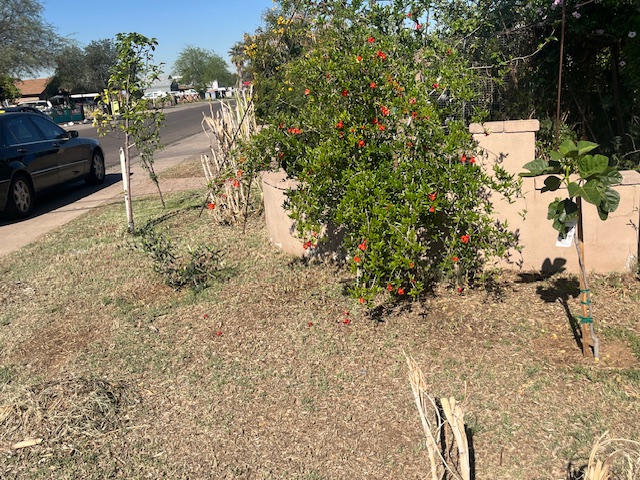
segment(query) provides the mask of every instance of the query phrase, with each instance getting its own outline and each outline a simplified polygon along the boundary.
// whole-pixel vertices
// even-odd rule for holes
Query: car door
[[[62,183],[86,176],[89,172],[91,152],[89,147],[80,143],[68,132],[46,118],[38,115],[34,115],[29,118],[36,126],[52,149],[56,151],[56,156],[58,171],[58,182]]]
[[[31,176],[36,191],[48,188],[58,183],[58,166],[55,152],[45,141],[41,133],[29,119],[30,114],[8,114],[4,120],[3,137],[4,150],[3,154],[9,163],[17,162],[25,166]]]

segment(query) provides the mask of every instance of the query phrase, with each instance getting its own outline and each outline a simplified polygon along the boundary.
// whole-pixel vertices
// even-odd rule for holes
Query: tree
[[[0,73],[6,74],[16,77],[35,74],[43,69],[53,66],[56,52],[65,44],[65,40],[55,33],[54,27],[46,23],[42,17],[42,4],[36,0],[0,0],[0,59]]]
[[[236,69],[237,81],[237,87],[240,87],[244,79],[243,77],[245,69],[245,64],[248,58],[246,54],[243,42],[236,42],[231,48],[228,53],[229,53],[231,62],[235,65]]]
[[[220,85],[229,86],[233,83],[232,75],[228,70],[226,62],[218,55],[211,51],[202,48],[191,46],[187,46],[179,55],[174,65],[174,70],[175,74],[180,76],[183,84],[190,84],[200,91],[204,91],[212,82],[217,80]]]
[[[88,46],[83,49],[73,44],[65,46],[56,58],[56,71],[47,88],[47,94],[54,95],[60,92],[87,93],[100,92],[107,88],[111,69],[116,63],[116,51],[112,40],[106,39],[91,42]]]
[[[163,207],[164,201],[153,166],[153,154],[162,147],[159,135],[159,130],[164,120],[164,113],[152,107],[150,100],[144,98],[143,93],[161,73],[160,67],[152,63],[157,40],[135,33],[120,33],[116,35],[116,61],[108,82],[108,88],[103,95],[103,103],[112,106],[111,113],[98,113],[95,121],[102,135],[114,130],[124,133],[124,147],[120,151],[129,233],[135,232],[129,182],[131,163],[131,150],[136,148],[141,163],[158,189]]]
[[[8,75],[4,74],[0,74],[0,101],[4,101],[6,100],[10,102],[20,97],[20,90],[16,87],[14,78]]]

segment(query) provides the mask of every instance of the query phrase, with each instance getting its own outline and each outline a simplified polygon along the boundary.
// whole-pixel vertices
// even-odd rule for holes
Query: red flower
[[[414,268],[414,264],[411,260],[409,263],[409,267],[410,269]]]
[[[433,83],[432,86],[433,89],[435,90],[439,88],[439,87],[438,83]]]
[[[459,260],[460,259],[456,256],[452,256],[452,261],[454,262],[458,262]]]
[[[391,291],[395,290],[394,289],[393,285],[389,284],[387,286],[387,290],[391,292]]]
[[[381,51],[378,51],[375,56],[383,60],[387,57],[385,53]]]
[[[203,316],[204,319],[208,319],[208,315],[206,312]]]
[[[344,97],[348,96],[349,93],[348,90],[344,89],[343,91],[342,89],[341,95]]]
[[[371,36],[367,39],[368,43],[373,44],[375,41],[374,37]]]
[[[237,176],[238,178],[242,176],[244,172],[242,171],[244,170],[238,170],[237,172]]]
[[[360,297],[359,300],[360,303],[363,304],[366,302],[364,298],[362,297]]]
[[[383,125],[379,125],[379,127],[378,127],[380,131],[383,131],[387,128]]]
[[[234,179],[232,183],[232,184],[234,188],[238,188],[240,186],[240,182],[239,184],[238,180]]]
[[[380,121],[376,118],[375,117],[372,121],[373,126],[374,125],[377,125],[379,122]]]
[[[471,237],[467,234],[460,236],[461,243],[467,244],[469,242],[470,238]]]
[[[302,133],[300,129],[296,128],[289,128],[288,131],[289,133],[297,135]]]
[[[375,82],[371,82],[370,84],[370,88],[375,89],[377,85],[376,84]]]
[[[354,259],[353,259],[355,263],[360,263],[361,259],[359,256],[355,256]]]
[[[359,54],[356,58],[357,63],[360,63],[362,60],[362,58]]]
[[[312,241],[308,241],[303,244],[303,247],[305,250],[311,248],[313,246],[311,242]]]
[[[348,325],[350,324],[350,319],[346,318],[343,320],[343,324]],[[362,301],[364,300],[361,296],[360,301],[361,299],[361,303],[365,303]]]
[[[362,251],[366,251],[367,246],[366,245],[366,239],[364,239],[358,246],[358,248]]]
[[[397,291],[398,295],[404,295],[405,292],[403,288],[401,286]]]
[[[338,129],[342,129],[344,125],[342,120],[340,120],[336,125],[336,126]]]
[[[308,327],[312,327],[313,326],[313,322],[308,322]]]
[[[418,23],[417,23],[415,27],[416,30],[420,30],[422,27],[422,25]]]
[[[462,163],[466,163],[467,159],[466,155],[464,153],[461,157],[461,161]]]
[[[388,116],[390,112],[388,108],[384,106],[381,106],[380,108],[381,112],[384,116]]]
[[[413,142],[408,142],[408,146],[411,147],[414,145]]]
[[[365,141],[361,139],[359,140],[358,140],[357,144],[359,148],[360,148],[364,147],[365,143]]]
[[[410,98],[409,101],[410,104],[414,104],[418,101],[414,98]]]
[[[431,213],[433,213],[435,211],[435,207],[434,206],[430,206],[429,211]]]
[[[436,197],[437,197],[437,193],[435,192],[431,193],[429,193],[428,196],[431,201],[435,201]]]
[[[469,159],[469,163],[471,164],[475,164],[476,162],[476,160],[474,156],[473,156]]]
[[[223,332],[222,334],[222,331],[217,331],[216,335],[218,336],[222,336]]]
[[[215,203],[208,203],[207,206],[209,210],[213,210],[215,207]]]
[[[304,90],[304,94],[307,95],[309,95],[311,93],[310,88],[309,90],[308,88]]]
[[[457,290],[457,292],[461,294],[463,290],[462,287],[458,287]]]
[[[412,118],[415,118],[413,119],[417,118],[418,114],[417,111],[413,111],[411,114]]]

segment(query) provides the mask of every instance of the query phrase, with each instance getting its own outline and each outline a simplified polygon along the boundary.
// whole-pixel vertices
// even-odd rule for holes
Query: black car
[[[90,138],[80,138],[77,131],[66,131],[41,114],[25,111],[10,111],[6,109],[0,109],[0,210],[14,218],[27,217],[32,211],[35,196],[58,185],[82,179],[91,184],[101,184],[105,178],[105,169],[104,154],[98,141]]]

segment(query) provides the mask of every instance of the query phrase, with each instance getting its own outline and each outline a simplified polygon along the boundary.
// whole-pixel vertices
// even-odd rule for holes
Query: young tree
[[[232,84],[232,75],[228,70],[226,62],[218,55],[211,51],[202,48],[191,46],[187,46],[179,55],[174,65],[174,72],[182,78],[182,83],[193,85],[197,90],[202,91],[216,79],[222,85],[228,85]]]
[[[135,232],[129,182],[131,163],[131,152],[135,147],[141,163],[158,189],[163,207],[164,201],[157,177],[153,167],[153,154],[163,147],[160,142],[159,131],[165,117],[163,112],[152,107],[147,99],[143,98],[143,93],[161,73],[160,66],[153,64],[153,53],[158,40],[135,33],[120,33],[116,35],[116,62],[108,82],[108,87],[103,96],[104,104],[112,106],[110,113],[99,114],[96,119],[101,134],[116,130],[122,132],[124,137],[124,147],[120,151],[129,233]]]
[[[41,2],[34,0],[0,0],[0,59],[0,73],[8,74],[15,77],[34,74],[45,68],[53,66],[56,52],[65,44],[65,40],[55,33],[54,27],[46,23],[42,17],[42,7]]]

